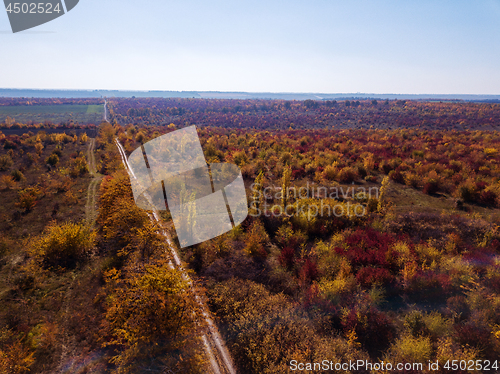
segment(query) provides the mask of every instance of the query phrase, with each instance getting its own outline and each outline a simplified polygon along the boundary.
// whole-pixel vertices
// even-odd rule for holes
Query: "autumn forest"
[[[293,368],[294,363],[332,363],[315,371],[329,373],[459,373],[498,372],[500,351],[500,104],[487,102],[384,100],[233,100],[211,99],[107,98],[103,121],[95,122],[96,110],[56,122],[65,112],[49,113],[57,106],[104,106],[103,99],[48,99],[0,98],[0,111],[21,106],[33,107],[20,121],[9,115],[0,125],[0,373],[212,373],[217,365],[230,374],[312,372]],[[195,124],[207,163],[233,163],[241,169],[250,214],[241,225],[209,241],[181,249],[169,210],[154,212],[139,208],[134,201],[125,157],[152,139]],[[394,369],[336,367],[335,363],[357,362],[394,364]],[[209,340],[216,329],[228,358]],[[439,362],[438,370],[428,368],[429,362]]]

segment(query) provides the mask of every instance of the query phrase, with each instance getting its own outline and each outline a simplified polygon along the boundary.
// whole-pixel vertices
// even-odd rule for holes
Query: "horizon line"
[[[330,95],[405,95],[420,96],[424,95],[435,96],[500,96],[500,93],[495,94],[487,93],[413,93],[379,92],[326,92],[304,91],[251,91],[229,90],[184,90],[162,89],[122,89],[100,88],[18,88],[0,87],[0,91],[5,90],[20,91],[18,90],[39,91],[71,91],[98,92],[102,91],[121,92],[160,92],[199,93],[228,93],[251,94],[307,94],[311,95],[315,94]]]

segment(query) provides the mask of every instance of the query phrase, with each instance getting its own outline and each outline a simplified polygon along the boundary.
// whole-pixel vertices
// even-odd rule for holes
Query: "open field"
[[[60,105],[27,105],[5,106],[0,106],[0,122],[5,122],[9,116],[14,121],[21,123],[31,122],[36,123],[42,123],[48,121],[55,123],[67,122],[71,121],[81,123],[93,123],[98,124],[102,120],[104,113],[103,105],[74,105],[62,104]]]
[[[0,132],[6,136],[13,135],[20,136],[24,134],[28,134],[31,132],[35,134],[40,131],[49,134],[65,133],[68,135],[75,135],[79,136],[85,133],[91,137],[95,137],[97,133],[96,127],[91,127],[83,126],[79,128],[66,128],[62,127],[48,128],[35,128],[31,127],[19,128],[0,128]]]

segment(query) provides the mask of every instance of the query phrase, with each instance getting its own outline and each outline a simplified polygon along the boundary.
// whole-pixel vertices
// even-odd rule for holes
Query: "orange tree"
[[[141,271],[128,271],[123,278],[120,271],[113,269],[107,272],[105,277],[110,294],[108,298],[104,325],[107,337],[103,345],[117,348],[117,354],[111,358],[120,373],[141,373],[147,371],[192,372],[203,372],[204,361],[199,349],[199,326],[197,321],[201,319],[199,307],[192,295],[188,281],[184,279],[180,271],[172,268],[164,261],[160,261],[156,264],[144,266]]]

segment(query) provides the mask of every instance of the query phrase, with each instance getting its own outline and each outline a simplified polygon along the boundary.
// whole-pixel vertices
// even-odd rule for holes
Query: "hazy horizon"
[[[286,92],[256,92],[234,91],[183,91],[161,90],[116,90],[94,89],[22,89],[0,88],[0,97],[33,97],[48,98],[52,97],[67,98],[101,97],[113,97],[122,98],[131,97],[144,98],[148,97],[165,98],[189,98],[212,99],[261,99],[304,100],[310,99],[315,100],[333,100],[354,99],[365,100],[369,99],[390,100],[402,99],[411,100],[434,100],[483,101],[500,102],[500,95],[464,94],[414,94],[376,93],[348,93]]]

